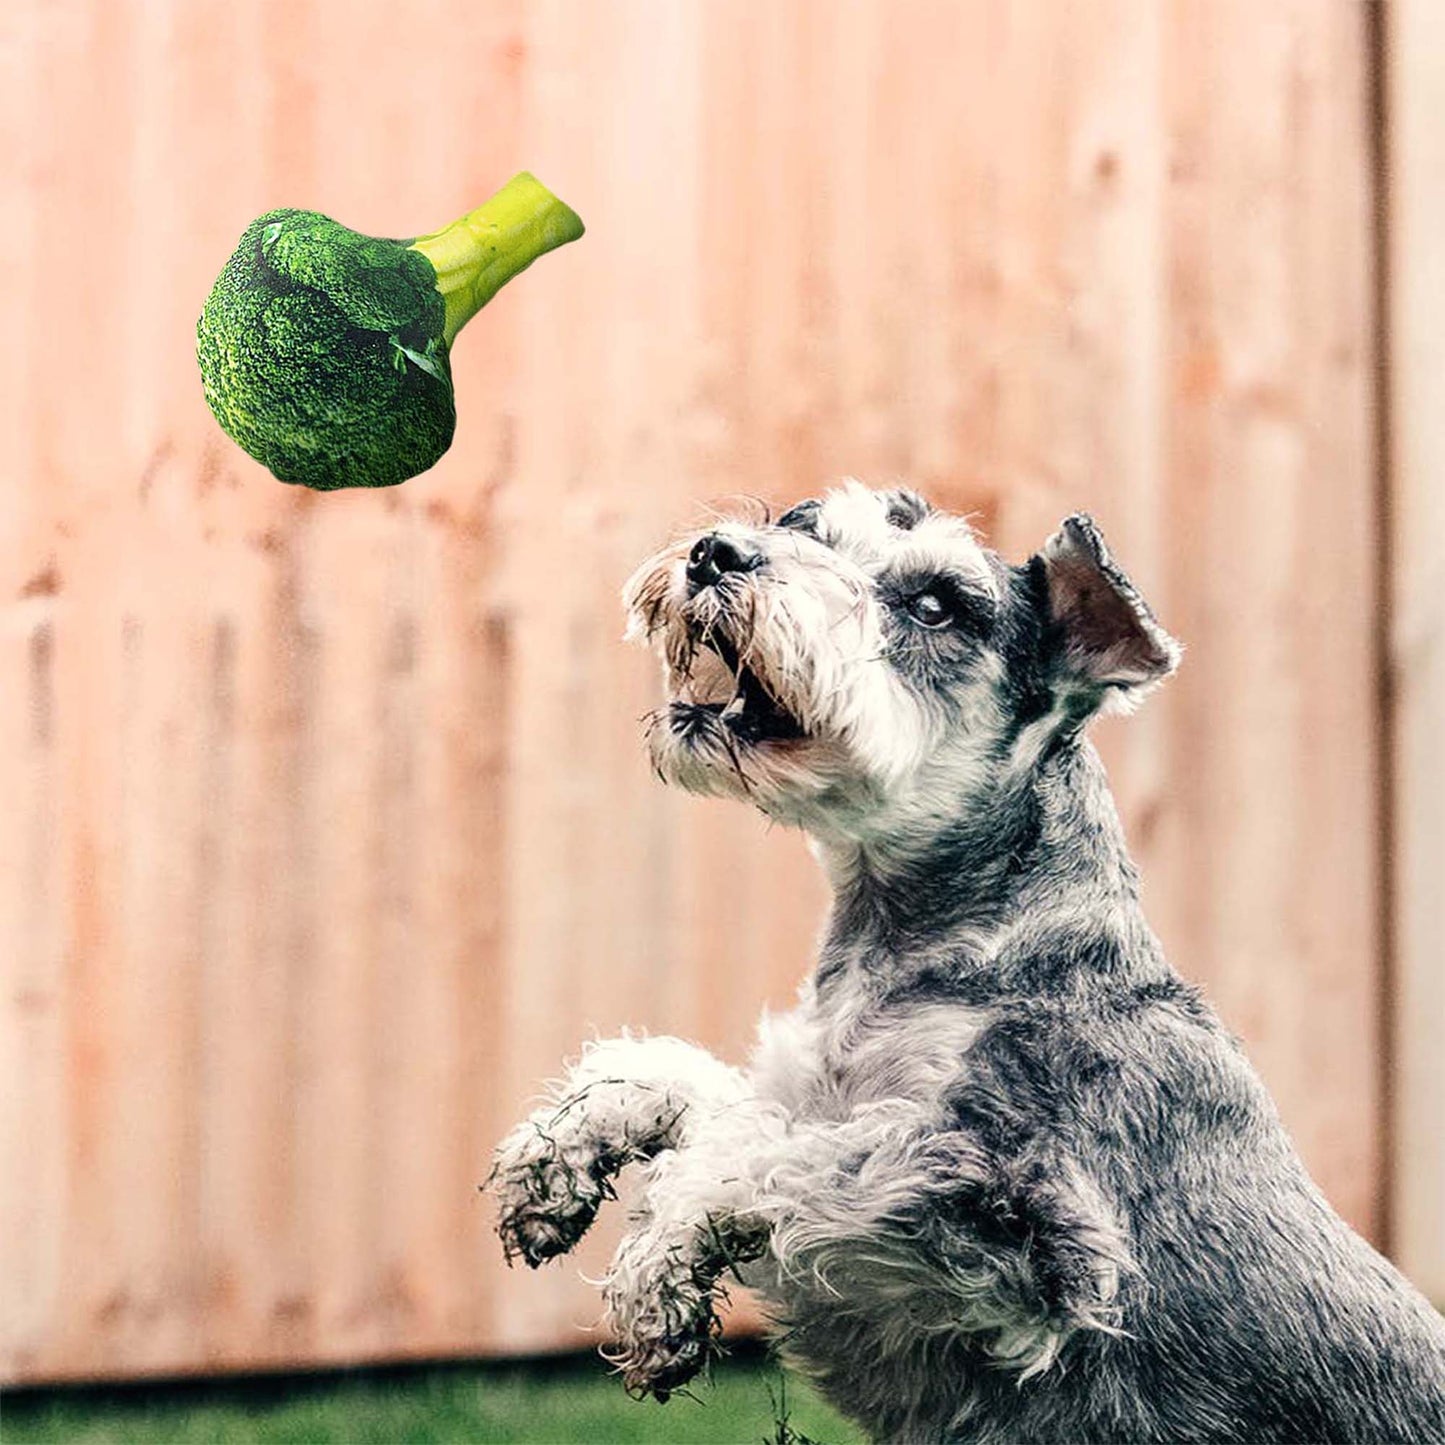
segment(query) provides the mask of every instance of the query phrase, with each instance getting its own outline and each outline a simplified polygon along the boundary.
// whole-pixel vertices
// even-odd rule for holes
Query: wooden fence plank
[[[1162,699],[1173,735],[1165,777],[1173,805],[1161,816],[1160,866],[1150,875],[1158,922],[1184,971],[1204,976],[1279,1100],[1308,1158],[1349,1220],[1377,1235],[1381,1208],[1378,722],[1374,679],[1378,520],[1374,493],[1369,156],[1363,9],[1348,6],[1211,4],[1203,0],[1176,13],[1164,83],[1173,107],[1169,247],[1175,296],[1169,320],[1165,420],[1167,610],[1191,649],[1178,687]]]
[[[1394,936],[1392,1235],[1400,1260],[1437,1301],[1445,1299],[1445,1072],[1445,936],[1439,924],[1438,900],[1445,875],[1445,771],[1438,756],[1441,721],[1445,717],[1445,355],[1441,326],[1445,289],[1445,257],[1440,248],[1441,196],[1445,194],[1445,136],[1439,109],[1445,85],[1445,15],[1429,3],[1401,0],[1388,10],[1387,55],[1389,286],[1391,488],[1390,549],[1392,555],[1390,676],[1393,710]]]

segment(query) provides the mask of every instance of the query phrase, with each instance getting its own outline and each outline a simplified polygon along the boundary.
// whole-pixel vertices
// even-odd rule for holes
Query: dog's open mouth
[[[751,743],[800,739],[806,736],[805,730],[796,717],[770,693],[756,673],[740,659],[737,649],[729,639],[713,629],[698,638],[698,645],[718,660],[710,669],[695,668],[692,680],[693,698],[673,703],[683,720],[710,713],[742,741]]]

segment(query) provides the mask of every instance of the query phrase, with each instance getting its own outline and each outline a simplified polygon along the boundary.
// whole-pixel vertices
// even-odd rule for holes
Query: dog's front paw
[[[717,1349],[720,1325],[710,1289],[699,1288],[689,1277],[662,1279],[647,1296],[619,1294],[614,1283],[609,1286],[607,1317],[615,1343],[603,1353],[620,1369],[627,1392],[639,1396],[651,1395],[662,1402],[704,1370]]]
[[[679,1322],[679,1327],[638,1342],[625,1354],[619,1353],[612,1357],[622,1370],[624,1385],[629,1393],[638,1397],[652,1396],[662,1403],[701,1373],[717,1349],[715,1325],[701,1320]]]
[[[718,1271],[713,1260],[693,1244],[666,1243],[644,1230],[628,1236],[619,1247],[605,1285],[605,1325],[614,1342],[604,1353],[620,1368],[628,1393],[653,1396],[661,1402],[700,1373],[717,1351],[721,1325],[714,1305]]]
[[[532,1268],[573,1248],[591,1225],[603,1200],[612,1196],[606,1163],[593,1148],[566,1148],[539,1124],[530,1120],[518,1126],[497,1148],[493,1168],[486,1185],[499,1197],[498,1231],[508,1263],[519,1256]]]

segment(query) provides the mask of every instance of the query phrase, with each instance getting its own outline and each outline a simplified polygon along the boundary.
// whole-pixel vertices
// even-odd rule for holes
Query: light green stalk
[[[582,236],[585,227],[576,213],[527,172],[521,172],[474,211],[438,231],[413,241],[410,248],[426,256],[436,271],[438,288],[445,301],[444,338],[449,348],[461,328],[510,280],[546,252]]]

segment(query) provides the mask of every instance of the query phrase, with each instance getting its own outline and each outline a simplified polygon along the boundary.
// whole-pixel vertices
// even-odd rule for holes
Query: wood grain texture
[[[689,1035],[739,1056],[762,1004],[788,1004],[822,915],[823,892],[801,841],[735,809],[667,794],[647,775],[636,721],[654,699],[653,664],[620,644],[619,583],[648,548],[727,498],[795,499],[842,475],[915,482],[1022,557],[1071,509],[1090,508],[1190,653],[1175,685],[1104,739],[1165,944],[1244,1036],[1327,1193],[1367,1233],[1380,1226],[1378,743],[1372,650],[1376,516],[1365,31],[1356,7],[1292,0],[893,3],[439,0],[415,13],[372,1],[15,0],[1,22],[0,144],[18,184],[0,187],[8,345],[1,349],[0,776],[8,805],[0,839],[0,1279],[0,1375],[27,1381],[548,1348],[580,1343],[596,1302],[570,1266],[508,1274],[475,1191],[493,1141],[586,1035],[627,1024]],[[221,438],[199,398],[192,326],[214,274],[249,218],[274,204],[311,205],[379,234],[422,230],[462,211],[524,165],[577,208],[589,232],[498,297],[457,346],[458,441],[437,469],[393,492],[314,495],[279,485]]]
[[[1387,30],[1386,104],[1391,162],[1388,191],[1391,400],[1391,633],[1390,638],[1395,844],[1392,900],[1394,928],[1392,1099],[1393,1108],[1392,1235],[1400,1260],[1436,1301],[1445,1299],[1445,1051],[1445,933],[1440,926],[1439,901],[1445,878],[1445,774],[1438,748],[1445,709],[1445,347],[1440,314],[1445,295],[1445,254],[1440,241],[1442,198],[1445,194],[1445,137],[1440,110],[1445,88],[1445,15],[1432,5],[1406,0],[1390,8]]]

